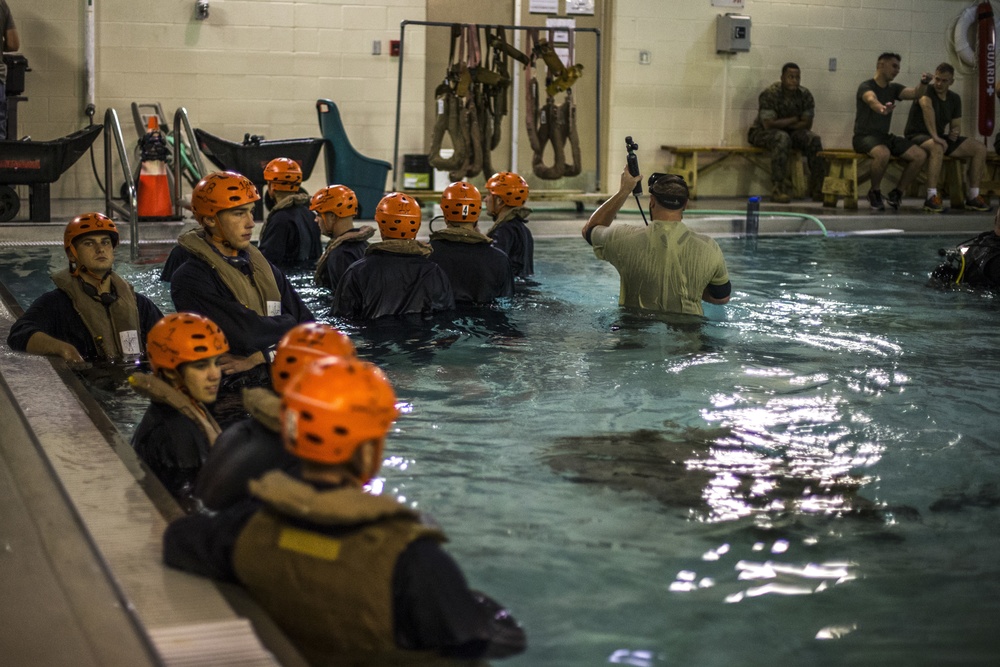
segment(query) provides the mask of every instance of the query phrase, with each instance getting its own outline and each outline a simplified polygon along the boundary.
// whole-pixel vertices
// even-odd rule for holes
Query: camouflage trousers
[[[767,130],[760,128],[751,128],[747,139],[752,146],[769,150],[771,161],[771,176],[775,188],[790,192],[789,154],[793,150],[799,150],[807,161],[809,172],[808,193],[814,196],[822,191],[822,184],[827,172],[826,161],[816,154],[823,149],[820,137],[811,131],[802,129],[789,132],[777,129]]]

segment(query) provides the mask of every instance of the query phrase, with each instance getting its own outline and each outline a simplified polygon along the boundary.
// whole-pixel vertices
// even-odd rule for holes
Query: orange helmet
[[[74,242],[85,235],[97,233],[105,233],[110,236],[113,248],[118,246],[120,237],[117,227],[111,219],[100,213],[94,213],[81,214],[67,224],[64,230],[64,249],[69,259],[71,272],[74,276],[79,273],[78,258]]]
[[[488,179],[485,186],[489,192],[500,199],[506,206],[515,207],[524,205],[528,199],[529,189],[527,182],[517,174],[510,172],[499,172]]]
[[[383,239],[415,239],[421,224],[421,208],[414,198],[402,193],[395,192],[388,194],[382,198],[377,207],[374,216]]]
[[[151,368],[155,373],[162,369],[176,369],[182,364],[212,357],[225,353],[230,349],[225,336],[219,327],[213,321],[199,314],[187,312],[167,314],[153,326],[147,335],[146,347]]]
[[[446,221],[472,223],[477,222],[480,214],[482,200],[481,195],[476,187],[466,182],[457,182],[450,185],[443,191],[441,199],[440,206]]]
[[[272,191],[297,192],[303,179],[303,174],[300,165],[292,159],[280,157],[271,160],[266,166],[263,172],[264,179]]]
[[[372,363],[354,359],[329,357],[314,362],[295,376],[285,390],[282,401],[283,443],[288,450],[299,458],[330,465],[348,462],[362,443],[378,439],[377,466],[381,463],[382,449],[381,442],[398,414],[393,388],[381,370]]]
[[[298,325],[285,334],[277,345],[275,356],[271,366],[272,389],[280,396],[292,377],[312,361],[330,356],[354,358],[356,354],[355,348],[349,337],[329,324],[313,322]]]
[[[331,185],[317,191],[312,197],[310,203],[310,210],[319,213],[332,213],[338,217],[348,217],[358,215],[358,200],[353,190],[343,185]]]
[[[215,216],[218,212],[260,200],[260,196],[255,185],[246,177],[235,172],[227,171],[210,173],[198,182],[192,190],[192,209],[197,216]]]

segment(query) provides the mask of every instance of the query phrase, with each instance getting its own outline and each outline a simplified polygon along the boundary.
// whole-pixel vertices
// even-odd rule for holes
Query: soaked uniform
[[[166,404],[151,402],[133,436],[131,443],[138,456],[156,476],[167,490],[188,511],[194,508],[192,494],[196,477],[210,450],[210,443],[204,431],[193,421],[176,409]]]
[[[759,110],[757,118],[748,132],[748,141],[753,146],[770,151],[772,181],[776,187],[787,189],[790,183],[789,154],[791,150],[799,150],[807,160],[810,174],[809,187],[810,195],[821,192],[823,179],[826,174],[826,162],[817,153],[823,149],[820,137],[810,130],[765,129],[763,122],[790,117],[804,117],[813,118],[815,114],[814,98],[807,88],[801,87],[794,91],[785,91],[780,81],[771,85],[758,96]]]
[[[87,295],[82,288],[77,289],[74,283],[83,281],[70,278],[67,270],[52,275],[59,288],[41,295],[11,327],[7,341],[12,350],[25,351],[29,340],[35,333],[40,332],[72,344],[86,361],[108,360],[120,360],[125,357],[137,356],[143,352],[147,333],[163,315],[160,311],[146,296],[134,292],[131,285],[112,272],[112,291],[119,296],[110,306],[103,305],[98,298]],[[122,348],[122,332],[135,332],[127,335]]]
[[[283,270],[292,270],[312,267],[321,255],[323,250],[320,230],[315,214],[309,210],[309,196],[305,194],[294,194],[284,199],[272,208],[261,231],[258,246],[261,253],[273,264]]]
[[[524,632],[499,605],[470,591],[457,564],[438,546],[446,539],[439,529],[424,522],[419,514],[386,496],[374,496],[352,487],[337,487],[308,483],[276,471],[250,484],[255,501],[245,501],[213,516],[197,515],[175,520],[164,533],[164,561],[169,565],[209,577],[242,583],[313,665],[367,664],[376,665],[396,664],[403,658],[443,656],[468,659],[509,656],[525,650]]]
[[[279,412],[280,398],[270,390],[263,388],[250,388],[243,391],[244,404],[252,417],[230,425],[220,434],[198,473],[194,486],[194,494],[208,510],[217,511],[227,508],[249,497],[248,482],[271,470],[279,469],[292,473],[299,469],[299,460],[285,449],[281,441]]]
[[[267,357],[285,333],[297,324],[314,320],[312,314],[280,270],[272,265],[253,247],[240,251],[235,259],[226,259],[203,239],[196,245],[193,239],[201,230],[193,230],[181,235],[182,242],[193,256],[176,270],[171,281],[171,295],[177,311],[190,311],[204,315],[217,324],[225,334],[234,355],[247,356],[261,350]],[[201,254],[194,254],[195,246]]]
[[[507,211],[496,221],[486,235],[492,239],[494,246],[505,253],[509,258],[515,278],[527,278],[533,275],[533,237],[527,226],[527,217],[531,213],[531,209],[524,207],[518,207]]]
[[[725,285],[729,279],[724,257],[717,243],[709,237],[692,231],[680,221],[652,220],[647,228],[629,225],[599,226],[593,229],[590,238],[596,257],[614,265],[620,276],[619,305],[663,312],[703,315],[702,296],[708,285]]]
[[[443,270],[428,258],[431,251],[429,247],[414,240],[390,239],[369,246],[365,257],[349,267],[343,276],[334,296],[332,314],[360,320],[370,320],[386,316],[415,313],[426,314],[454,309],[455,301],[450,282]]]
[[[318,286],[327,288],[335,292],[343,275],[351,264],[363,258],[369,246],[368,240],[374,233],[375,229],[369,225],[349,231],[331,240],[317,263],[314,279]]]
[[[430,260],[440,266],[448,276],[454,293],[456,303],[487,304],[498,298],[512,296],[514,291],[513,271],[508,257],[500,250],[490,244],[490,239],[474,229],[447,228],[431,233],[430,242],[434,251],[430,256]]]

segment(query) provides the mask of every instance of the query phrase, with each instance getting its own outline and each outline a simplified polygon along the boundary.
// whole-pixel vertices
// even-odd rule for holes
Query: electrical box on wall
[[[750,45],[751,17],[744,15],[728,13],[717,17],[717,29],[716,36],[717,42],[716,51],[730,53],[750,51]]]

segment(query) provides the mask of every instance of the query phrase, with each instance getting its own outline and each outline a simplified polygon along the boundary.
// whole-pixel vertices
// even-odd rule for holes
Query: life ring
[[[963,10],[956,21],[953,31],[953,46],[956,54],[963,64],[974,69],[977,64],[977,58],[975,46],[969,35],[972,27],[977,21],[978,6],[981,2],[970,6]],[[1000,15],[994,15],[994,25],[996,34],[1000,35]]]

